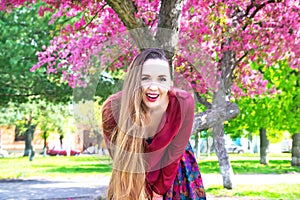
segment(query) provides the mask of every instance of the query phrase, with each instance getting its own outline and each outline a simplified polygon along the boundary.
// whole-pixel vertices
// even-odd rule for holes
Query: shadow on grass
[[[235,161],[231,161],[231,164],[235,174],[273,174],[294,173],[299,173],[300,171],[300,167],[297,167],[291,166],[291,162],[288,160],[270,160],[268,165],[262,165],[259,160],[237,160]],[[220,173],[220,170],[218,161],[199,161],[199,166],[202,173]]]
[[[80,173],[78,174],[85,173],[107,173],[111,172],[111,166],[107,164],[89,164],[87,165],[66,166],[54,167],[53,168],[46,170],[45,171],[45,172],[50,173],[59,173],[70,174],[75,173],[73,174]]]

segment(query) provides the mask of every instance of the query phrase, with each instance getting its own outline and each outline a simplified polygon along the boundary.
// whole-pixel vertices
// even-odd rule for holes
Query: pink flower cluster
[[[236,64],[234,72],[235,78],[232,90],[235,96],[251,96],[265,93],[267,83],[261,74],[250,68],[250,63],[258,59],[262,59],[269,66],[280,60],[287,59],[291,68],[300,70],[300,24],[299,20],[300,6],[299,0],[257,0],[253,1],[235,0],[186,0],[183,5],[176,62],[177,69],[196,91],[204,93],[217,90],[218,85],[220,68],[224,67],[220,63],[225,52],[234,52]],[[40,67],[46,67],[48,73],[54,73],[60,75],[68,82],[71,87],[86,85],[89,74],[104,70],[126,69],[130,60],[138,51],[128,31],[115,12],[103,1],[81,0],[68,0],[64,1],[50,0],[43,0],[47,5],[40,8],[38,15],[42,16],[46,12],[52,12],[52,20],[48,23],[52,23],[57,19],[65,16],[71,18],[73,22],[66,25],[62,28],[60,34],[54,37],[49,46],[37,54],[39,61],[32,69],[33,71]],[[151,30],[155,31],[157,27],[160,4],[160,0],[134,0],[137,10],[136,17],[143,20]],[[1,3],[1,10],[6,10],[27,3],[33,3],[33,1],[24,1],[9,0]],[[277,91],[274,87],[273,92]]]
[[[205,52],[218,62],[222,57],[224,52],[231,51],[235,52],[237,62],[235,69],[236,78],[233,86],[232,91],[235,96],[250,96],[259,95],[266,92],[272,93],[276,92],[275,87],[272,91],[266,90],[267,81],[263,80],[263,76],[255,70],[251,70],[249,64],[258,59],[263,59],[266,65],[270,66],[280,60],[288,59],[289,65],[293,68],[300,70],[300,22],[297,20],[300,12],[300,5],[298,0],[287,0],[277,1],[257,0],[252,2],[240,0],[223,1],[219,0],[209,1],[210,0],[198,1],[187,1],[183,9],[183,18],[181,22],[181,43],[188,44],[184,56],[188,60],[192,60],[199,56],[199,50]],[[191,45],[195,50],[191,51]],[[225,67],[216,65],[214,67]]]

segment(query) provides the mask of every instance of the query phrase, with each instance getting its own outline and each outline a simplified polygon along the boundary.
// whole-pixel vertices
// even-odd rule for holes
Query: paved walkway
[[[110,177],[104,176],[100,178],[86,177],[70,179],[32,179],[0,180],[0,200],[39,200],[43,199],[54,200],[91,199],[99,199],[105,195],[106,190]],[[274,174],[270,175],[235,175],[234,180],[236,184],[250,184],[254,185],[267,184],[291,183],[290,184],[300,183],[300,172],[295,174],[286,174],[278,175]],[[209,174],[202,174],[203,178],[204,186],[207,187],[211,185],[222,185],[222,179],[221,175]],[[208,196],[208,199],[221,199]],[[232,199],[237,199],[241,200],[242,198],[229,198]]]
[[[100,179],[86,178],[64,179],[28,179],[4,180],[0,180],[0,200],[39,200],[41,199],[58,200],[87,199],[98,199],[105,196],[106,189],[109,182],[109,177],[104,177]]]

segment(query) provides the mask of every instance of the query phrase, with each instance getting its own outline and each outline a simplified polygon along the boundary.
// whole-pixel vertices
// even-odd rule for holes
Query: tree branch
[[[87,24],[79,29],[82,30],[86,28],[87,26],[88,28],[89,23],[90,25],[92,21],[97,17],[98,13],[104,9],[107,5],[108,4],[104,4],[98,11],[96,11],[95,15],[90,19],[88,23],[85,23]]]
[[[257,13],[264,7],[268,4],[273,3],[275,3],[275,0],[268,0],[268,1],[263,3],[259,5],[257,5],[255,6],[256,8],[249,17],[249,19],[254,18]],[[252,1],[249,7],[248,6],[244,16],[245,17],[249,14],[250,10],[254,7],[254,4]],[[249,24],[250,23],[246,22],[242,29],[243,30],[245,30]]]
[[[207,101],[207,100],[200,96],[198,92],[195,92],[195,96],[198,102],[199,102],[207,108],[210,109],[212,108],[212,104]]]
[[[240,62],[248,55],[248,51],[236,61],[235,64],[236,65]]]
[[[151,33],[142,18],[139,18],[135,17],[135,13],[137,13],[137,9],[133,2],[134,1],[120,0],[106,0],[107,4],[117,13],[121,20],[130,32],[131,35],[134,39],[137,44],[138,48],[142,50],[146,48],[153,47],[157,46],[153,37]]]
[[[275,3],[275,0],[268,0],[268,1],[257,6],[256,7],[256,8],[252,14],[251,14],[249,18],[254,18],[254,17],[257,13],[257,12],[267,5],[267,4],[274,3]]]
[[[234,118],[238,115],[240,111],[238,105],[232,102],[226,102],[226,106],[224,107],[220,107],[213,109],[209,109],[204,112],[199,113],[195,115],[195,116],[192,133],[196,133],[211,128],[216,125],[224,122]]]
[[[245,15],[244,13],[243,17],[247,17],[250,11],[254,6],[255,8],[254,2],[255,4],[254,0],[251,0],[251,4],[247,6],[246,10],[245,11]]]

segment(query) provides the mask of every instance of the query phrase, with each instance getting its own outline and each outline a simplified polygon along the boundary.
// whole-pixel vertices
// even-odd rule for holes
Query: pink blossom
[[[197,91],[204,93],[216,91],[220,77],[220,61],[226,51],[235,51],[236,61],[243,57],[235,67],[235,79],[232,88],[233,95],[243,96],[247,95],[252,96],[269,92],[266,88],[268,84],[260,73],[251,69],[250,63],[258,59],[263,59],[266,65],[270,66],[279,60],[288,59],[289,65],[293,68],[300,70],[300,37],[299,20],[300,6],[296,0],[283,0],[267,4],[255,14],[256,7],[252,7],[245,16],[237,16],[235,6],[244,11],[250,6],[250,1],[236,0],[225,1],[219,0],[212,1],[206,0],[199,1],[195,0],[186,0],[183,5],[180,26],[178,49],[175,62],[185,80],[190,82]],[[63,69],[61,76],[73,87],[86,83],[83,81],[79,81],[79,77],[86,77],[84,73],[88,71],[88,64],[96,51],[102,66],[98,70],[105,66],[111,70],[122,69],[126,71],[126,67],[131,59],[138,51],[127,29],[114,11],[102,1],[81,0],[80,4],[75,1],[69,1],[43,0],[47,4],[39,9],[38,13],[41,17],[46,12],[53,12],[49,25],[61,17],[73,17],[81,13],[85,13],[78,20],[71,24],[67,24],[61,29],[60,34],[53,38],[48,47],[43,46],[42,51],[37,53],[38,61],[30,70],[33,71],[40,67],[46,67],[49,73],[57,73],[56,67]],[[160,0],[134,0],[137,10],[135,16],[143,20],[152,32],[157,30]],[[16,0],[8,0],[0,3],[0,10],[10,10],[27,2],[32,3],[34,1]],[[264,4],[265,0],[255,0],[256,5]],[[87,24],[86,19],[90,19],[98,14],[91,23]],[[277,89],[271,89],[269,93],[274,93]],[[229,37],[231,42],[226,43]]]

